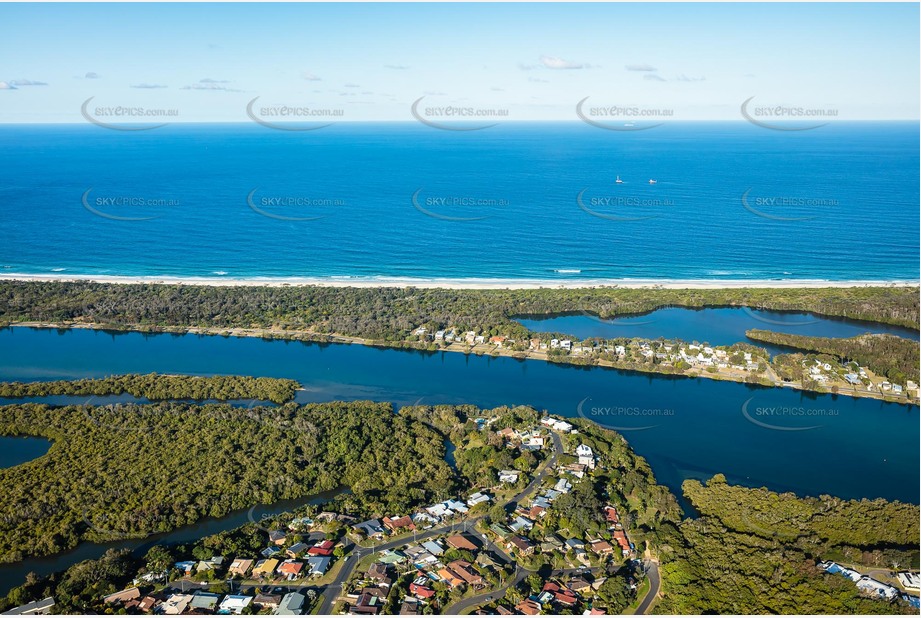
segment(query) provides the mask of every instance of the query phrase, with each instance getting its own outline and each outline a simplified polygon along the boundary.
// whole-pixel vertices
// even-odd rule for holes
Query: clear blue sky
[[[409,105],[423,95],[427,105],[456,105],[508,109],[510,119],[574,119],[574,105],[587,95],[596,104],[643,106],[674,110],[675,119],[740,119],[739,104],[752,95],[757,102],[837,109],[841,119],[918,119],[919,99],[919,5],[906,3],[796,4],[0,4],[0,122],[81,122],[80,104],[93,95],[95,105],[137,105],[178,109],[182,121],[245,121],[245,104],[258,95],[261,102],[343,110],[347,120],[411,120]]]

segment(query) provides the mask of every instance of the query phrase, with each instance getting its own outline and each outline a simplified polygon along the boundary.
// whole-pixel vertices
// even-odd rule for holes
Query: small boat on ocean
[[[616,184],[623,184],[623,182],[618,175],[616,178],[615,183]]]
[[[648,181],[650,185],[653,185],[657,183],[657,180],[651,179]]]

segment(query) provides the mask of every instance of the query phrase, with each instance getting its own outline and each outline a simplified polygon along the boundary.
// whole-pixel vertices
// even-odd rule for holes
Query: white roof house
[[[232,613],[238,615],[242,613],[243,609],[249,606],[252,602],[253,598],[252,596],[237,595],[227,595],[223,600],[219,606],[219,611]]]
[[[890,599],[897,597],[900,592],[894,587],[873,579],[868,576],[863,576],[856,583],[857,587],[864,593],[877,596],[881,598]]]
[[[897,573],[897,576],[899,581],[904,588],[910,590],[919,590],[921,587],[921,577],[918,573],[904,572]]]

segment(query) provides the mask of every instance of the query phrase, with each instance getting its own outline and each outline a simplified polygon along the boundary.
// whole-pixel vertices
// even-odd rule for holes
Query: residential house
[[[429,580],[424,575],[415,580],[410,584],[409,589],[410,594],[420,599],[427,599],[433,597],[435,593],[432,589],[428,587]]]
[[[189,606],[189,610],[197,610],[203,613],[209,613],[214,614],[217,605],[221,598],[221,595],[204,591],[196,591],[193,596]]]
[[[475,588],[481,588],[486,586],[485,580],[472,568],[472,564],[463,560],[456,560],[448,563],[447,568],[463,579],[465,583]]]
[[[444,553],[445,549],[441,544],[434,540],[430,540],[423,543],[422,544],[426,551],[430,553],[435,556],[439,556]]]
[[[620,523],[619,515],[615,507],[611,506],[605,506],[603,510],[605,517],[605,521],[613,525]]]
[[[254,607],[259,607],[263,609],[272,609],[277,608],[280,604],[282,599],[282,595],[272,594],[257,594],[253,599],[252,603]]]
[[[284,545],[286,541],[287,536],[285,531],[281,530],[275,530],[269,532],[269,539],[270,543],[280,546]]]
[[[539,615],[542,610],[542,606],[533,599],[528,598],[523,600],[514,607],[520,614],[527,615]]]
[[[384,517],[383,522],[384,526],[392,532],[395,533],[399,530],[403,529],[412,531],[416,529],[411,518],[408,515],[394,518]]]
[[[374,563],[369,567],[366,575],[367,579],[374,581],[381,581],[385,580],[390,581],[388,574],[388,569],[387,565],[380,563]]]
[[[309,548],[307,544],[299,542],[292,545],[285,550],[285,554],[291,558],[296,558],[301,555],[305,553]]]
[[[243,611],[243,609],[249,606],[253,600],[253,596],[237,595],[226,595],[219,606],[219,613],[240,615]]]
[[[491,501],[491,497],[487,494],[480,492],[476,492],[469,497],[467,501],[467,506],[472,508],[478,504]]]
[[[263,577],[269,577],[273,576],[280,562],[278,559],[265,559],[257,562],[252,571],[252,577],[256,578]]]
[[[499,482],[504,483],[511,483],[513,484],[517,482],[520,474],[518,471],[512,470],[501,470],[498,476]]]
[[[254,560],[250,559],[241,559],[237,558],[232,562],[228,570],[228,574],[235,575],[240,575],[241,577],[245,577],[247,573],[254,563]]]
[[[307,564],[309,568],[309,575],[315,575],[320,576],[325,575],[333,558],[325,556],[312,556],[307,559]]]
[[[571,482],[564,478],[560,478],[554,486],[554,490],[562,494],[568,493],[571,490],[572,486]]]
[[[192,600],[193,596],[192,594],[173,594],[166,599],[160,606],[161,613],[168,615],[178,615],[184,613],[188,608]]]
[[[576,455],[578,458],[578,463],[584,465],[589,469],[594,469],[595,465],[595,460],[593,452],[591,448],[584,444],[580,444],[576,450]]]
[[[304,563],[296,560],[288,559],[280,564],[277,570],[278,574],[283,576],[290,580],[299,577],[304,566]]]
[[[420,602],[416,599],[410,598],[408,597],[404,599],[399,612],[399,615],[420,615]]]
[[[353,526],[353,528],[360,531],[370,538],[380,538],[385,535],[385,531],[378,519],[371,519]]]
[[[604,540],[597,540],[590,543],[590,547],[591,551],[598,555],[602,556],[609,554],[613,552],[613,548],[611,544]]]
[[[532,521],[526,518],[519,515],[515,519],[509,526],[514,532],[519,532],[523,530],[529,530],[535,525]]]
[[[106,604],[120,603],[124,603],[128,601],[140,599],[142,596],[139,588],[133,587],[108,595],[103,598],[103,602]]]
[[[438,577],[452,588],[456,588],[464,585],[465,581],[451,569],[447,567],[445,567],[436,572]]]
[[[899,590],[892,586],[878,581],[867,576],[863,576],[855,583],[863,594],[889,600],[899,596]]]
[[[312,556],[332,556],[335,545],[335,542],[331,540],[325,540],[318,543],[313,547],[308,550],[308,554]]]
[[[46,598],[19,606],[2,613],[2,615],[43,615],[50,614],[56,604],[52,596]]]
[[[516,535],[514,535],[508,539],[506,546],[507,550],[515,550],[522,555],[529,555],[533,554],[534,546],[532,542],[526,538]]]
[[[631,549],[626,533],[622,530],[614,530],[612,534],[613,539],[618,543],[621,549],[624,554],[629,553]]]
[[[447,537],[445,541],[449,546],[456,549],[472,551],[476,551],[477,546],[466,537],[463,535],[458,534]]]
[[[305,597],[303,594],[296,592],[290,592],[292,593],[285,594],[275,611],[273,613],[276,615],[300,615],[305,601]]]

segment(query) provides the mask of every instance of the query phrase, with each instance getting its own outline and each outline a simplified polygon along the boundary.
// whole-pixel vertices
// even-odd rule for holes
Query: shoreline
[[[761,288],[768,289],[882,287],[920,287],[921,280],[875,280],[771,279],[551,279],[424,278],[392,277],[355,278],[349,277],[283,277],[279,278],[259,277],[246,278],[208,277],[34,274],[0,273],[0,281],[45,282],[85,282],[109,284],[140,284],[185,285],[221,287],[334,287],[367,288],[410,287],[426,289],[460,289],[479,290],[502,289],[513,290],[542,289],[582,289],[605,288],[638,289],[718,289]]]

